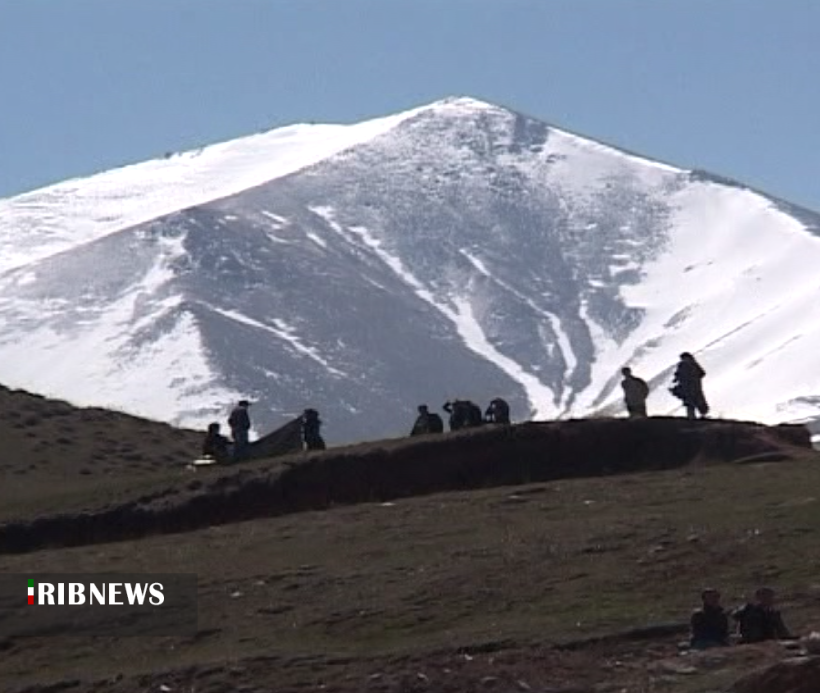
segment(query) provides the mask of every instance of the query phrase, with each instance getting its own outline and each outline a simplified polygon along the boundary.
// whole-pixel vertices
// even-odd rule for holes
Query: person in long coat
[[[672,394],[680,399],[686,409],[688,419],[694,419],[696,412],[704,419],[710,410],[703,391],[702,381],[706,374],[704,370],[691,353],[685,352],[680,355],[680,360],[675,370],[673,386],[670,390]]]

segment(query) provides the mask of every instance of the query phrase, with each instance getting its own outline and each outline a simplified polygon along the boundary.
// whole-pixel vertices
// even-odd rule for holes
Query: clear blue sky
[[[564,127],[669,162],[723,174],[820,211],[820,0],[0,0],[0,197],[64,179],[293,122],[349,122],[403,110],[449,95],[470,95],[506,105]]]

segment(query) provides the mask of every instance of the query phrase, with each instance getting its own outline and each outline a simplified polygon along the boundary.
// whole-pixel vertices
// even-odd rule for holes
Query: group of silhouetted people
[[[231,433],[231,440],[220,434],[220,423],[211,423],[208,427],[202,451],[204,455],[219,461],[242,460],[248,457],[251,424],[248,400],[240,400],[227,418]],[[702,381],[706,373],[690,352],[683,352],[675,369],[673,383],[669,391],[683,402],[688,418],[705,418],[710,410],[703,391]],[[445,402],[442,408],[449,416],[448,422],[450,432],[481,426],[485,424],[510,424],[510,406],[503,398],[495,397],[483,413],[480,407],[470,400],[460,399]],[[626,408],[630,418],[647,416],[647,401],[650,389],[646,381],[636,376],[628,366],[621,369],[623,378],[621,382]],[[316,409],[306,409],[300,417],[303,448],[307,450],[324,450],[326,446],[320,432],[322,423]],[[444,423],[440,415],[430,411],[427,405],[418,405],[418,414],[411,431],[411,436],[444,432]]]
[[[245,459],[249,446],[249,435],[251,424],[248,408],[251,404],[246,400],[241,400],[232,410],[228,419],[228,424],[231,430],[231,440],[221,434],[221,426],[217,421],[209,424],[202,449],[203,456],[214,460],[220,463]]]
[[[484,412],[473,401],[457,399],[445,402],[442,408],[449,416],[448,422],[450,431],[454,431],[481,426],[486,423],[503,424],[510,424],[510,406],[503,398],[494,398]],[[411,431],[411,436],[444,432],[444,424],[441,416],[434,412],[430,412],[427,405],[418,405],[418,414]]]
[[[736,643],[741,644],[755,643],[770,640],[786,640],[794,638],[784,623],[781,613],[775,606],[775,591],[768,587],[762,587],[756,590],[753,600],[730,612],[725,611],[720,603],[721,595],[717,589],[706,589],[701,593],[702,606],[693,612],[690,621],[691,631],[690,646],[694,649],[705,649],[732,645],[733,630],[730,625],[730,619],[736,623]]]
[[[250,448],[249,437],[251,426],[251,421],[249,411],[250,402],[246,400],[240,400],[230,413],[227,421],[231,431],[231,440],[221,434],[221,425],[216,422],[209,424],[203,444],[202,451],[203,456],[221,463],[232,461],[240,461],[247,459]],[[320,433],[322,423],[317,410],[308,407],[300,417],[301,438],[304,450],[326,450],[326,444]]]
[[[697,414],[704,419],[710,410],[703,391],[702,381],[706,373],[690,352],[680,353],[680,359],[676,367],[670,392],[681,401],[686,411],[688,418],[695,419]],[[624,367],[621,371],[623,378],[621,384],[624,394],[624,400],[628,414],[630,418],[643,417],[647,416],[646,402],[650,392],[648,384],[642,379],[634,375],[630,367]]]

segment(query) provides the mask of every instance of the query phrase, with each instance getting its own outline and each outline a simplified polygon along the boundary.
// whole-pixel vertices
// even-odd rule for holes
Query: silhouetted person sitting
[[[770,588],[764,587],[758,589],[755,593],[755,601],[746,604],[733,612],[733,618],[737,621],[741,644],[761,642],[766,640],[787,639],[794,639],[785,625],[779,611],[774,607],[775,599],[775,592]]]
[[[703,419],[708,414],[709,408],[702,389],[702,380],[706,374],[704,370],[696,360],[691,353],[685,352],[680,355],[680,360],[675,370],[673,386],[669,391],[681,400],[686,410],[688,418],[694,419],[696,410]]]
[[[490,403],[485,413],[485,421],[489,423],[506,424],[510,424],[510,410],[509,405],[503,398],[495,398]]]
[[[429,412],[427,405],[419,405],[418,410],[418,415],[411,432],[411,436],[422,435],[432,433],[439,433],[443,431],[443,422],[441,417],[434,413]]]
[[[249,445],[249,433],[251,426],[248,409],[250,403],[246,400],[241,400],[232,411],[228,420],[234,443],[233,456],[235,460],[240,460],[245,458],[247,454]]]
[[[313,409],[306,409],[303,414],[302,419],[302,434],[304,445],[306,450],[322,450],[326,449],[325,443],[320,433],[320,429],[322,424],[317,411]]]
[[[649,393],[649,388],[647,384],[644,380],[633,375],[631,368],[625,367],[620,371],[624,377],[621,384],[624,394],[624,399],[627,411],[630,418],[647,417],[646,403]]]
[[[204,457],[209,457],[221,463],[228,460],[231,456],[230,443],[226,437],[220,434],[220,423],[211,423],[208,427],[205,439],[202,448],[202,453]]]
[[[690,622],[691,626],[691,637],[690,644],[693,649],[704,649],[729,645],[729,620],[727,615],[720,603],[720,593],[714,589],[706,589],[701,593],[702,607],[693,612]]]

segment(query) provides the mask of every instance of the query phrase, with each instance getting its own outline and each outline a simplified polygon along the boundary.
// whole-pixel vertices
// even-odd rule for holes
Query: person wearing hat
[[[245,458],[247,454],[249,445],[249,433],[251,425],[248,409],[250,405],[249,401],[242,399],[232,411],[228,420],[234,443],[234,460],[237,461]]]

